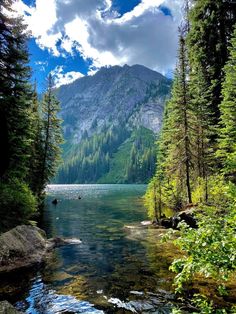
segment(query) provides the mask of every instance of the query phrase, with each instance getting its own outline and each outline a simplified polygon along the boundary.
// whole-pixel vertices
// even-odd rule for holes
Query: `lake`
[[[83,243],[66,245],[56,249],[46,267],[26,277],[22,275],[24,279],[18,278],[24,287],[20,293],[13,297],[15,305],[20,309],[30,314],[79,313],[170,313],[174,300],[172,292],[172,282],[173,276],[168,269],[174,253],[174,247],[169,244],[162,244],[160,238],[163,231],[140,225],[141,222],[147,220],[147,216],[142,199],[146,189],[146,185],[50,185],[47,189],[47,196],[42,226],[47,233],[48,237],[63,237],[80,239]],[[51,201],[58,198],[58,205],[53,205]]]

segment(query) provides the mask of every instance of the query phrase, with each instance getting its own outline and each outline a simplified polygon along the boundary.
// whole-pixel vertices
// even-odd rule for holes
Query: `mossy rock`
[[[1,301],[0,304],[0,313],[3,314],[19,314],[22,313],[18,311],[7,301]]]

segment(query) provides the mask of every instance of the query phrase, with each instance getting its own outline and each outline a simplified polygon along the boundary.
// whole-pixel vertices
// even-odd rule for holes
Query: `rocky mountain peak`
[[[131,66],[125,65],[123,67],[119,66],[105,67],[101,68],[95,75],[81,78],[71,84],[60,87],[57,91],[57,95],[61,103],[62,110],[61,114],[64,121],[65,138],[73,138],[74,142],[79,142],[85,130],[91,135],[95,131],[99,131],[106,123],[116,124],[123,121],[132,125],[132,123],[141,123],[145,120],[144,126],[158,133],[160,127],[160,123],[156,123],[157,117],[161,122],[162,113],[165,100],[169,92],[171,81],[160,74],[141,65],[135,65]],[[140,112],[147,113],[147,117],[138,118]],[[93,125],[96,124],[98,129],[94,130]],[[156,118],[147,119],[152,115]]]
[[[162,75],[141,65],[103,67],[94,75],[81,78],[68,85],[61,86],[56,92],[62,108],[61,113],[66,143],[64,147],[64,163],[61,168],[56,182],[63,183],[90,183],[101,182],[105,183],[146,182],[153,174],[155,167],[155,136],[161,129],[163,111],[166,100],[169,96],[171,81]]]

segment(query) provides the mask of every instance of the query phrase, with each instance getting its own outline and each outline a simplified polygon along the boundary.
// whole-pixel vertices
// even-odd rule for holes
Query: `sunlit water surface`
[[[31,314],[82,313],[170,313],[173,302],[173,296],[171,292],[172,276],[168,270],[174,248],[160,243],[160,230],[140,226],[140,222],[148,219],[143,204],[142,197],[146,190],[146,185],[51,185],[46,189],[48,193],[43,221],[43,226],[49,238],[57,236],[72,238],[78,238],[82,240],[82,244],[67,245],[56,249],[52,258],[44,269],[31,276],[28,286],[23,295],[19,294],[16,304],[19,309]],[[56,197],[59,201],[56,206],[51,203]]]

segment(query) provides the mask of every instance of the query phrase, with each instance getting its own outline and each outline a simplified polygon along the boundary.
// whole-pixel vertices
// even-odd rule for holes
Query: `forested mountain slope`
[[[94,75],[81,78],[71,84],[60,87],[56,92],[62,108],[61,114],[65,139],[63,158],[63,163],[55,180],[58,183],[93,183],[97,182],[118,183],[147,182],[153,173],[155,162],[155,136],[160,130],[164,105],[170,91],[171,81],[158,73],[140,65],[128,66],[126,65],[122,67],[118,66],[103,68]],[[112,175],[115,171],[116,175]]]

